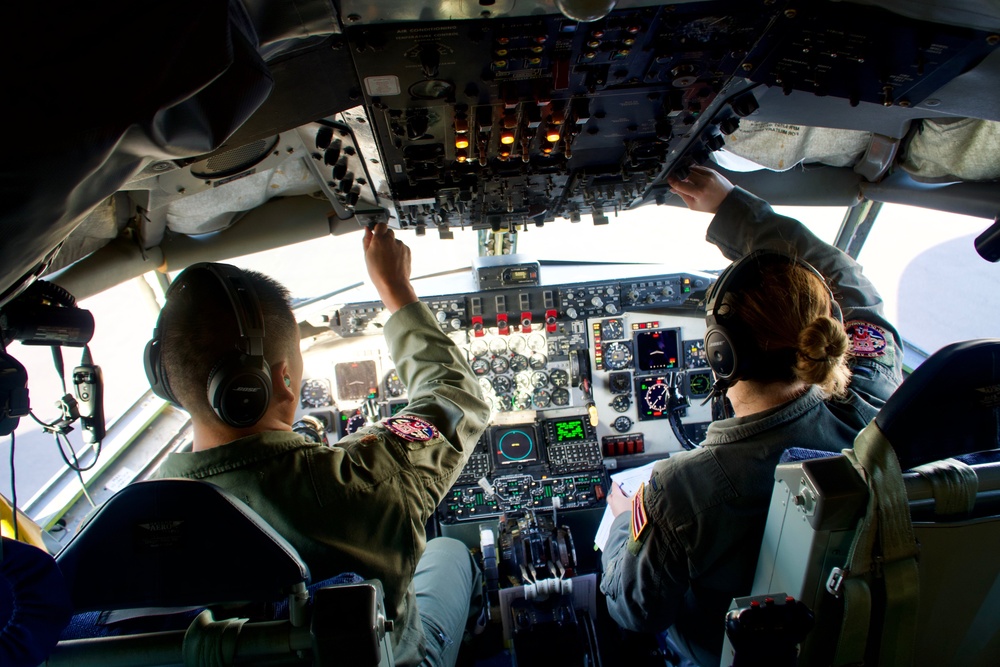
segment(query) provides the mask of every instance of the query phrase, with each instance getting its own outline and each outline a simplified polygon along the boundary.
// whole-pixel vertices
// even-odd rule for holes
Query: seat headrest
[[[1000,339],[981,339],[951,344],[942,348],[931,356],[904,380],[875,417],[875,422],[892,446],[903,470],[946,458],[1000,447]]]
[[[309,570],[293,547],[245,504],[212,483],[185,479],[164,479],[133,483],[102,505],[71,542],[55,558],[70,586],[75,612],[150,607],[204,606],[227,602],[272,601],[287,593],[290,586],[309,580]]]

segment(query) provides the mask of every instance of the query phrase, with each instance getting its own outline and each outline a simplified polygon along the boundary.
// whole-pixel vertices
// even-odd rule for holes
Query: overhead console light
[[[563,15],[570,19],[581,22],[590,22],[602,19],[613,10],[618,0],[557,0],[556,3],[558,8]]]

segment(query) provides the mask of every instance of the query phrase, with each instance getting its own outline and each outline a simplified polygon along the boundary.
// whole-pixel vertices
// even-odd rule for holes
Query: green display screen
[[[556,438],[557,442],[567,442],[585,440],[586,434],[582,420],[578,419],[555,422]]]

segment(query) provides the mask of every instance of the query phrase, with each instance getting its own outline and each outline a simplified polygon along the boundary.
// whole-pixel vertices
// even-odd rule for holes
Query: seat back
[[[310,572],[295,549],[245,504],[214,484],[187,479],[163,479],[135,483],[118,492],[97,511],[55,559],[67,583],[76,616],[49,657],[49,667],[64,665],[283,664],[309,654],[317,665],[350,664],[389,667],[394,663],[380,582],[351,575],[307,588]],[[266,617],[248,623],[245,602]]]
[[[127,486],[101,506],[69,544],[55,558],[69,584],[75,612],[160,607],[205,606],[224,603],[276,600],[309,579],[309,570],[293,547],[245,504],[215,485],[195,480],[165,479],[139,482]]]
[[[751,596],[783,593],[802,601],[816,613],[816,628],[801,645],[801,664],[845,664],[861,658],[872,664],[1000,664],[1000,561],[997,557],[1000,539],[1000,339],[960,342],[941,349],[909,376],[855,441],[855,448],[837,456],[791,449],[776,470],[774,487]],[[724,651],[723,665],[731,664],[732,655]]]

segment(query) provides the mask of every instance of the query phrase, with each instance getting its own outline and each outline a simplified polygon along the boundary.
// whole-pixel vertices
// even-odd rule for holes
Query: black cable
[[[17,511],[18,513],[17,504],[16,477],[15,472],[15,445],[16,441],[15,432],[12,431],[10,435],[11,437],[10,454],[10,467],[12,506],[12,517],[14,540],[19,541],[19,533]]]

